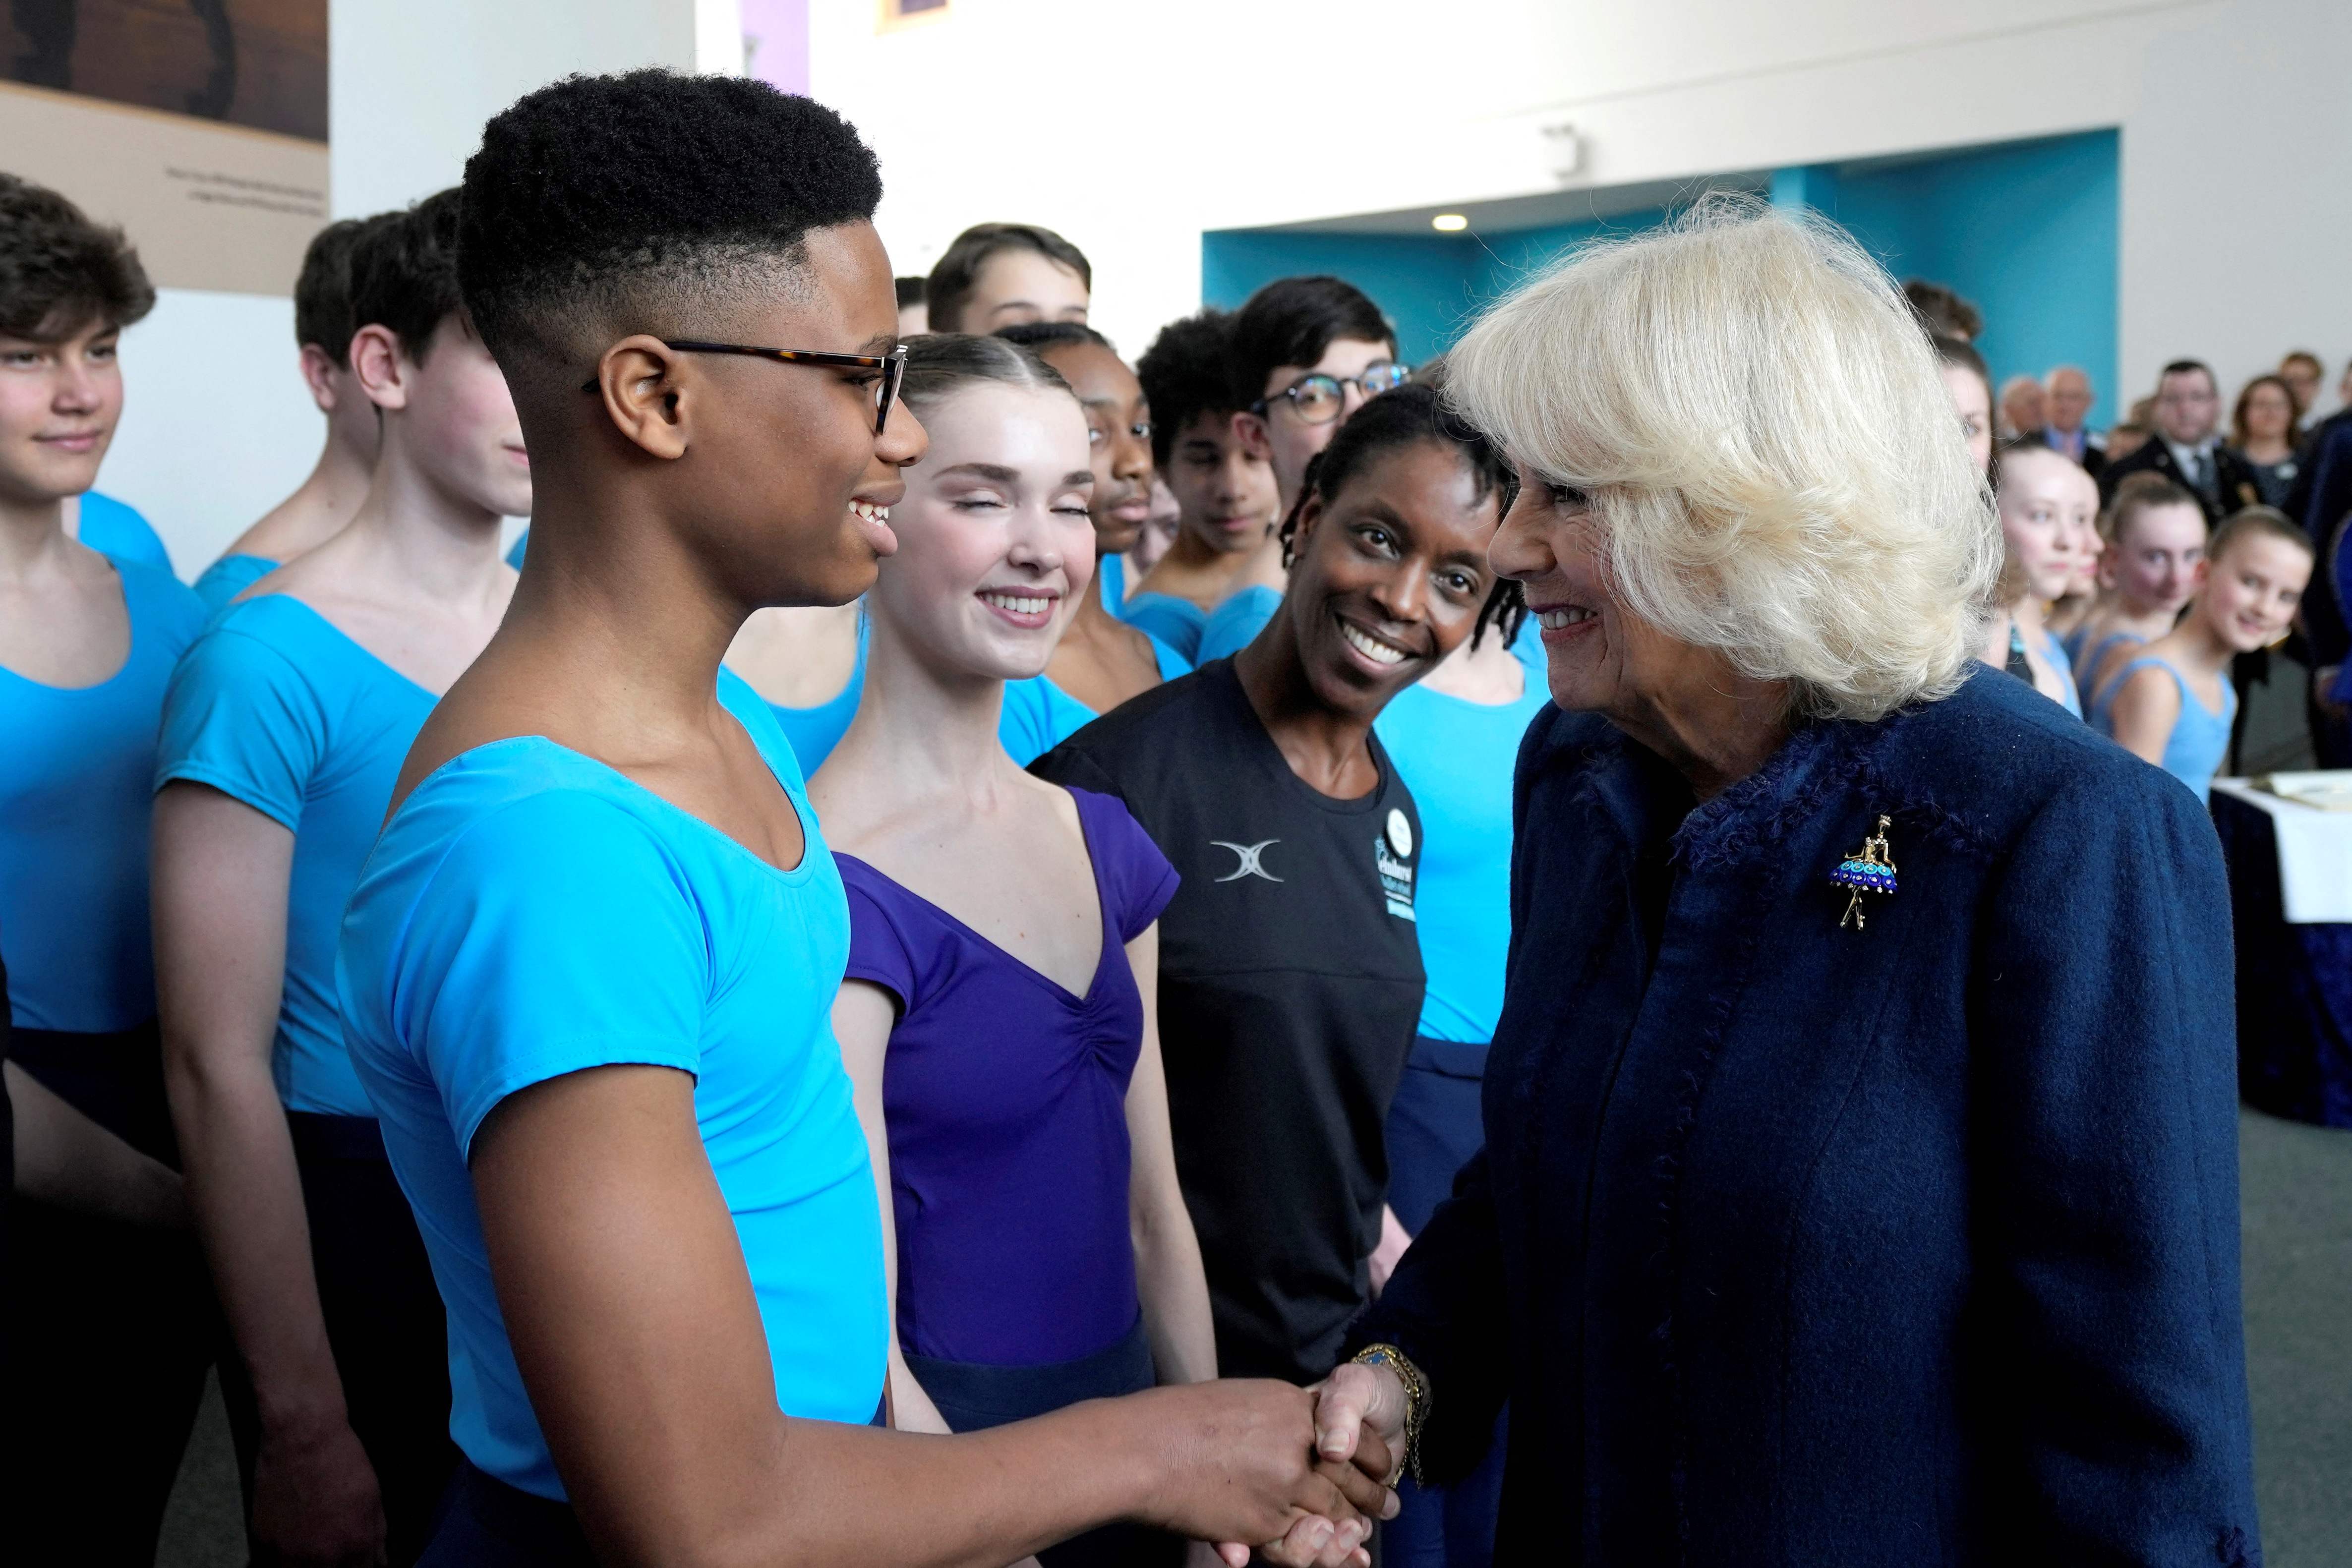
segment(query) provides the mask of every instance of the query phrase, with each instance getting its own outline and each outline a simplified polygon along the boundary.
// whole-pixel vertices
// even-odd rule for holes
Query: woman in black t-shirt
[[[1274,620],[1240,653],[1143,695],[1085,728],[1032,766],[1044,778],[1118,797],[1181,873],[1181,886],[1163,915],[1159,1015],[1179,1174],[1203,1249],[1223,1374],[1310,1380],[1330,1365],[1347,1322],[1364,1305],[1388,1177],[1381,1125],[1415,1036],[1423,988],[1413,903],[1423,831],[1412,799],[1370,728],[1387,701],[1439,663],[1506,601],[1486,554],[1512,488],[1509,471],[1484,440],[1444,414],[1431,389],[1408,386],[1370,402],[1334,437],[1291,520],[1291,587]]]

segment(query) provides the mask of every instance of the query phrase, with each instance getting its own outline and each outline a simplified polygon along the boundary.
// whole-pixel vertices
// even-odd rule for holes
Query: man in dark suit
[[[2166,365],[2160,374],[2154,411],[2158,435],[2127,456],[2106,465],[2098,476],[2103,504],[2111,500],[2121,481],[2135,472],[2161,473],[2196,496],[2211,526],[2243,507],[2261,502],[2254,474],[2243,459],[2222,444],[2219,434],[2221,402],[2216,378],[2209,366],[2196,360],[2179,360]]]
[[[2040,443],[2074,460],[2095,478],[2102,474],[2106,463],[2105,444],[2103,435],[2085,427],[2084,420],[2096,397],[2086,372],[2077,366],[2066,365],[2054,368],[2045,379],[2046,424],[2033,435]]]

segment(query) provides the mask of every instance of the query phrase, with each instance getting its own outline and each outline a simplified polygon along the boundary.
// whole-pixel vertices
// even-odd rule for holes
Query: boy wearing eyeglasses
[[[1398,363],[1394,333],[1376,304],[1360,289],[1334,276],[1280,278],[1257,289],[1233,319],[1230,355],[1237,434],[1273,465],[1284,517],[1297,504],[1308,462],[1327,446],[1341,423],[1370,397],[1403,383],[1411,368]]]
[[[1156,1389],[966,1436],[882,1432],[888,1316],[876,1185],[829,1015],[849,955],[848,907],[789,745],[763,702],[719,664],[740,624],[760,607],[847,603],[896,545],[887,517],[928,441],[897,392],[897,312],[889,261],[870,222],[881,191],[873,154],[837,115],[752,80],[649,71],[553,83],[494,117],[466,172],[460,274],[467,308],[511,387],[538,473],[532,548],[509,614],[421,730],[345,916],[337,971],[347,1041],[447,1300],[458,1469],[425,1562],[440,1564],[1007,1563],[1116,1519],[1265,1548],[1276,1563],[1359,1562],[1389,1462],[1319,1467],[1307,1394],[1276,1382]]]

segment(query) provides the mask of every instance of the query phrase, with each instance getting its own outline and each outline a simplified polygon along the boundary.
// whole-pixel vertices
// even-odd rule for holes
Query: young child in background
[[[2232,515],[2214,532],[2202,567],[2200,585],[2179,625],[2121,664],[2094,702],[2093,723],[2127,749],[2170,773],[2204,798],[2226,755],[2238,700],[2229,677],[2236,655],[2272,645],[2286,636],[2314,568],[2314,551],[2306,535],[2285,515],[2267,507],[2252,507]]]
[[[1154,412],[1153,449],[1157,466],[1176,498],[1180,513],[1176,538],[1155,567],[1128,589],[1122,616],[1193,659],[1209,616],[1234,591],[1238,574],[1269,536],[1279,513],[1277,489],[1269,460],[1238,434],[1229,371],[1232,318],[1221,311],[1206,310],[1164,327],[1138,363],[1137,373]]]
[[[2064,593],[2095,531],[2097,499],[2096,483],[2072,460],[2040,444],[2016,444],[2001,450],[1994,458],[1994,480],[2010,567],[2001,580],[2005,603],[1989,629],[1987,660],[2010,669],[2079,718],[2083,712],[2081,698],[2063,650],[2043,622],[2043,607]]]
[[[2129,649],[2171,632],[2196,587],[2209,534],[2203,512],[2191,495],[2162,475],[2135,475],[2124,482],[2101,522],[2107,547],[2099,559],[2100,600],[2075,632],[2067,648],[2078,688],[2095,695],[2104,689],[2105,671],[2117,665]]]

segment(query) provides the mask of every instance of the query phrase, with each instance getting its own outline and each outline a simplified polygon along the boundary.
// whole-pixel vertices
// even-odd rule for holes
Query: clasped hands
[[[1368,1545],[1376,1521],[1395,1517],[1399,1503],[1391,1486],[1401,1465],[1407,1399],[1393,1370],[1351,1364],[1339,1366],[1324,1382],[1304,1390],[1274,1383],[1216,1383],[1160,1391],[1160,1395],[1249,1391],[1246,1402],[1186,1425],[1220,1450],[1205,1471],[1225,1494],[1194,1507],[1173,1499],[1167,1523],[1188,1533],[1215,1537],[1229,1534],[1237,1505],[1265,1561],[1283,1568],[1344,1568],[1370,1563]],[[1214,1550],[1231,1568],[1247,1568],[1252,1546],[1226,1538]],[[1236,1504],[1235,1493],[1255,1494],[1258,1504]],[[1217,1519],[1223,1528],[1200,1529],[1209,1517]]]

